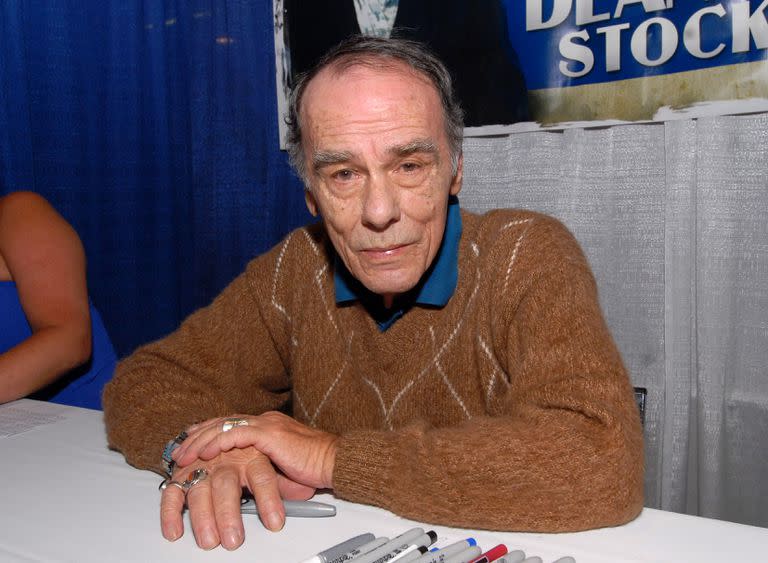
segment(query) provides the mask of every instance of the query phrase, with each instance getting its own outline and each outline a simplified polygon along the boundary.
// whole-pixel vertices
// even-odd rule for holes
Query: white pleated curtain
[[[581,242],[597,278],[603,310],[635,385],[648,388],[645,428],[647,506],[768,527],[768,113],[588,129],[523,133],[493,138],[465,139],[465,179],[460,201],[465,208],[482,211],[498,207],[521,207],[545,212],[560,218]]]

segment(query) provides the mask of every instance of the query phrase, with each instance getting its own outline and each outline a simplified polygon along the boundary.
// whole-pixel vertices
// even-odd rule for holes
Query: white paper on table
[[[65,419],[65,407],[51,409],[52,405],[49,403],[42,405],[42,408],[33,401],[22,400],[9,403],[4,405],[0,405],[0,438],[13,436],[36,428],[40,426],[54,423]]]

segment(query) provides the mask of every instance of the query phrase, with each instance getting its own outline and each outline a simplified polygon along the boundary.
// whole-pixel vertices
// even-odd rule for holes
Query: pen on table
[[[516,550],[506,554],[498,559],[496,563],[521,563],[526,557],[525,552],[521,550]]]
[[[392,552],[392,557],[384,556],[378,560],[378,563],[408,563],[419,557],[428,551],[428,547],[412,545],[398,553]]]
[[[354,563],[371,563],[395,549],[412,542],[424,534],[423,528],[417,527],[409,530],[393,538],[388,542],[368,553],[362,555],[353,559]]]
[[[397,559],[397,563],[413,563],[420,558],[426,553],[428,552],[428,547],[422,546],[417,550],[405,555],[401,558]]]
[[[412,540],[404,541],[397,546],[373,560],[372,563],[383,563],[400,561],[404,557],[411,557],[414,551],[420,555],[427,552],[427,547],[436,541],[438,535],[433,531],[429,531]]]
[[[346,553],[371,541],[376,537],[371,533],[364,533],[346,540],[323,551],[322,551],[301,563],[327,563]]]
[[[470,563],[490,563],[498,559],[507,553],[508,550],[505,544],[499,544],[482,554],[478,557],[470,561]]]
[[[467,563],[481,554],[483,552],[479,546],[475,545],[476,546],[469,547],[462,551],[452,556],[450,556],[444,560],[444,563]]]
[[[332,505],[313,501],[300,501],[284,500],[285,513],[286,517],[302,517],[311,518],[335,516],[336,512],[336,507]],[[241,514],[258,514],[258,508],[254,499],[243,499],[241,506]]]
[[[474,538],[468,538],[455,543],[454,543],[432,552],[427,553],[413,563],[444,563],[447,558],[477,544]]]
[[[379,537],[361,546],[346,552],[328,561],[327,563],[343,563],[351,560],[361,555],[366,554],[383,545],[389,541],[389,538],[385,537]]]

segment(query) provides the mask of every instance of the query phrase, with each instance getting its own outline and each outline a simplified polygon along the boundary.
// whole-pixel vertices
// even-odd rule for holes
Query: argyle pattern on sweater
[[[462,211],[464,230],[459,250],[459,284],[445,308],[415,306],[383,333],[359,302],[337,305],[334,300],[333,255],[321,225],[296,230],[272,250],[254,261],[211,305],[191,315],[174,334],[140,349],[121,364],[105,395],[105,415],[110,442],[138,467],[157,468],[161,445],[189,423],[215,416],[283,409],[303,423],[341,435],[334,473],[334,491],[339,497],[380,506],[415,520],[462,527],[510,530],[566,531],[618,524],[635,517],[642,507],[643,466],[641,429],[628,377],[602,316],[590,268],[572,235],[557,220],[535,213],[506,210],[480,216]]]

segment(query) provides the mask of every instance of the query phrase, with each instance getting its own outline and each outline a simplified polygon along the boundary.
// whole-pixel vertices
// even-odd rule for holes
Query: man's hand
[[[211,549],[220,544],[226,549],[232,550],[240,546],[244,539],[244,530],[240,508],[243,487],[247,487],[256,499],[261,520],[269,530],[278,531],[283,527],[285,515],[282,499],[305,500],[314,495],[314,488],[294,482],[277,472],[267,456],[252,447],[245,447],[216,455],[203,462],[197,459],[193,466],[185,467],[177,465],[172,479],[182,483],[196,468],[204,468],[208,474],[207,478],[192,486],[186,494],[178,487],[171,485],[164,488],[161,500],[161,529],[165,538],[173,542],[183,534],[182,514],[186,500],[189,511],[192,529],[198,545],[204,549]]]
[[[172,453],[177,466],[184,467],[191,464],[197,459],[205,461],[213,459],[222,453],[236,449],[253,448],[266,455],[281,472],[292,481],[314,488],[331,488],[338,436],[309,427],[284,414],[272,411],[258,416],[237,415],[228,418],[238,418],[247,421],[247,425],[234,427],[225,433],[221,428],[227,418],[216,418],[194,426],[183,444]]]
[[[248,426],[237,426],[226,432],[221,431],[225,418],[216,418],[194,426],[189,432],[189,437],[172,453],[177,467],[174,476],[177,481],[184,480],[190,472],[201,466],[208,471],[208,478],[192,487],[186,495],[193,529],[199,546],[209,549],[221,543],[226,549],[234,549],[242,543],[244,534],[240,512],[241,489],[246,486],[254,496],[262,520],[267,528],[276,531],[282,528],[285,516],[282,499],[308,499],[319,488],[332,488],[337,436],[308,427],[279,412],[270,412],[257,416],[236,416],[247,421]],[[161,506],[161,520],[164,537],[175,541],[183,531],[181,520],[184,496],[179,487],[171,486],[165,489]]]

